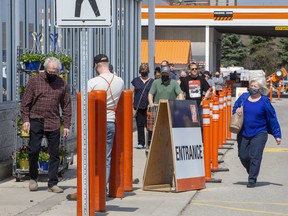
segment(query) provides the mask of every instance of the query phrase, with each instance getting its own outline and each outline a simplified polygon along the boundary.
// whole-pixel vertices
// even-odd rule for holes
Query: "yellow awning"
[[[169,63],[178,64],[188,64],[190,59],[191,51],[191,41],[189,40],[156,40],[155,43],[155,64],[160,64],[163,60],[167,60]],[[142,40],[142,55],[141,62],[144,63],[148,63],[148,40]]]

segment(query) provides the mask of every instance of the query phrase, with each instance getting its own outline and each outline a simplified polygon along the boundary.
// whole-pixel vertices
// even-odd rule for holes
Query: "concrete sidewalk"
[[[0,191],[1,197],[0,201],[1,211],[0,216],[22,215],[61,216],[76,215],[76,202],[66,200],[66,196],[67,194],[76,192],[76,166],[77,162],[75,157],[74,164],[69,166],[69,169],[65,171],[58,185],[65,190],[63,194],[56,194],[47,192],[47,184],[45,175],[39,183],[39,190],[36,192],[30,192],[28,188],[29,181],[16,182],[14,178],[11,178],[4,181],[0,182]],[[133,153],[133,179],[137,178],[140,180],[138,184],[133,184],[133,192],[126,192],[124,199],[114,198],[107,198],[107,202],[106,207],[107,211],[102,213],[95,213],[98,215],[109,215],[113,216],[126,215],[139,215],[175,216],[180,214],[181,212],[191,200],[198,191],[191,191],[179,193],[155,192],[142,190],[142,180],[146,161],[145,150],[139,150],[134,148]],[[136,140],[136,133],[134,132],[134,140]]]

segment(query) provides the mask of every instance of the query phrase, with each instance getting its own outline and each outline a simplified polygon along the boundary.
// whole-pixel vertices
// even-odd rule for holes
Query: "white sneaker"
[[[48,192],[59,193],[63,193],[64,190],[56,185],[52,186],[54,187],[48,188]]]
[[[37,191],[38,189],[38,184],[36,180],[32,179],[29,181],[29,190],[32,191]]]

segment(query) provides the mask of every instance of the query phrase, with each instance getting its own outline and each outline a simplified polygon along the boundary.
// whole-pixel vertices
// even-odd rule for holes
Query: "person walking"
[[[224,81],[222,76],[219,75],[221,74],[217,71],[216,70],[215,75],[212,79],[214,82],[215,86],[216,94],[219,95],[219,91],[221,91],[224,85]]]
[[[170,78],[170,71],[168,66],[162,66],[161,69],[161,79],[158,79],[154,81],[149,92],[148,96],[149,106],[153,108],[154,104],[158,104],[160,100],[161,99],[174,100],[178,97],[180,100],[184,99],[183,94],[177,81]]]
[[[202,108],[201,104],[203,93],[204,91],[205,93],[204,99],[207,100],[210,94],[210,86],[203,76],[199,76],[198,68],[197,63],[193,62],[189,64],[187,68],[189,72],[189,75],[181,80],[181,82],[180,86],[185,95],[185,99],[188,100],[195,100],[197,103],[199,114],[200,122],[202,126]]]
[[[270,101],[266,96],[267,89],[260,82],[256,80],[251,80],[249,86],[249,93],[243,93],[235,102],[233,108],[232,113],[243,114],[244,119],[243,125],[241,131],[237,136],[238,150],[238,155],[242,164],[245,168],[248,174],[248,181],[247,188],[254,188],[256,185],[262,159],[264,148],[268,138],[268,133],[273,135],[276,141],[277,145],[281,144],[281,131],[280,126],[277,119],[276,113]],[[243,105],[243,113],[240,108]]]
[[[71,123],[71,103],[70,92],[68,87],[64,80],[59,77],[59,73],[61,69],[61,62],[56,58],[50,57],[45,60],[44,66],[45,72],[31,76],[26,87],[20,109],[23,123],[23,129],[26,133],[30,132],[29,149],[29,172],[30,176],[29,187],[29,191],[38,191],[38,185],[37,181],[38,177],[38,161],[41,144],[44,134],[48,142],[48,152],[50,156],[49,160],[48,177],[48,192],[61,193],[64,190],[57,186],[58,180],[57,174],[60,162],[59,154],[60,132],[60,111],[59,107],[61,107],[62,113],[64,120],[64,129],[63,136],[66,137],[69,135],[69,130]]]
[[[115,113],[118,101],[124,88],[124,82],[121,78],[114,74],[110,72],[109,67],[109,61],[108,57],[104,54],[99,54],[94,57],[94,68],[98,76],[88,80],[88,92],[95,90],[105,90],[107,94],[107,121],[106,132],[107,130],[106,139],[106,184],[108,184],[110,176],[111,156],[113,146],[115,131]]]
[[[132,86],[132,90],[134,94],[134,96],[133,107],[136,112],[135,117],[136,121],[138,138],[138,142],[137,149],[144,149],[145,147],[145,131],[147,116],[147,108],[149,103],[148,100],[148,93],[151,87],[154,80],[154,79],[150,78],[149,75],[149,68],[148,64],[141,64],[139,68],[139,70],[140,76],[135,78],[131,81]],[[148,140],[150,140],[149,138],[148,136]]]

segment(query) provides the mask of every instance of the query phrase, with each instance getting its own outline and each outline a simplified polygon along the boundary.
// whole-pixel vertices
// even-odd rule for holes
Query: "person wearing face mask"
[[[158,79],[154,81],[148,95],[149,104],[150,108],[154,106],[154,104],[158,104],[160,99],[174,100],[178,97],[180,100],[184,99],[183,94],[177,81],[170,78],[169,74],[170,74],[169,66],[162,66],[161,69],[161,79]]]
[[[48,142],[48,151],[50,156],[48,174],[48,192],[60,193],[64,190],[57,186],[58,180],[57,175],[60,161],[59,154],[60,132],[60,107],[64,118],[64,129],[63,136],[66,137],[69,135],[69,129],[71,125],[71,101],[69,88],[63,79],[58,76],[61,68],[61,63],[56,57],[50,57],[46,59],[44,64],[45,72],[31,76],[25,90],[20,110],[23,123],[23,130],[26,132],[30,132],[29,147],[29,172],[30,176],[29,187],[29,191],[38,191],[38,185],[37,181],[38,177],[38,160],[42,139],[45,134]]]
[[[216,70],[215,75],[212,80],[213,80],[214,84],[215,84],[216,94],[219,95],[219,91],[221,91],[223,87],[224,83],[223,77],[219,75],[221,74],[217,71]]]
[[[272,134],[276,141],[277,145],[281,144],[281,131],[280,126],[277,119],[276,113],[269,99],[265,96],[268,92],[267,88],[258,80],[252,80],[249,84],[249,92],[243,94],[235,101],[232,112],[234,115],[235,113],[242,114],[242,112],[239,107],[243,106],[243,112],[244,120],[243,125],[241,130],[237,136],[238,150],[238,155],[242,164],[246,170],[248,174],[248,182],[247,187],[252,188],[256,186],[258,174],[259,174],[262,157],[264,149],[266,143],[268,138],[268,134]]]
[[[148,99],[148,93],[151,87],[154,80],[154,79],[150,78],[149,75],[149,68],[148,64],[142,64],[139,66],[139,70],[140,76],[135,78],[131,81],[132,86],[132,90],[134,94],[134,96],[133,107],[136,112],[135,116],[137,128],[138,138],[138,142],[137,149],[144,149],[145,147],[145,131],[147,115]],[[150,137],[148,137],[148,140],[150,140]]]
[[[107,108],[106,119],[107,123],[106,124],[106,186],[109,182],[110,175],[111,155],[113,146],[115,131],[115,113],[118,102],[124,88],[124,82],[121,78],[114,74],[110,72],[109,67],[109,61],[108,57],[104,54],[99,54],[94,57],[94,68],[98,76],[95,77],[88,80],[88,84],[87,88],[89,92],[93,90],[106,90],[107,102],[106,106]]]

